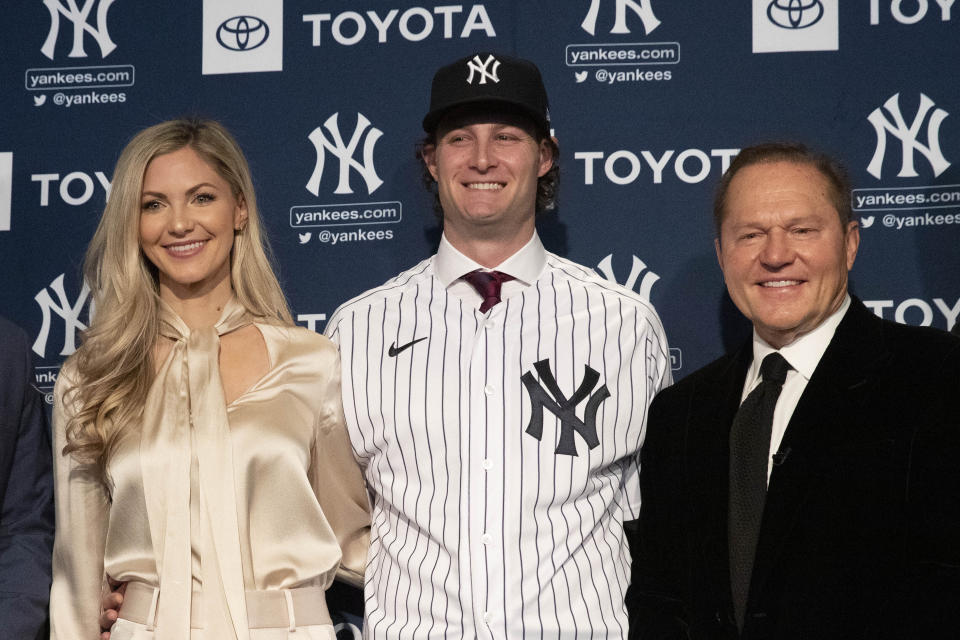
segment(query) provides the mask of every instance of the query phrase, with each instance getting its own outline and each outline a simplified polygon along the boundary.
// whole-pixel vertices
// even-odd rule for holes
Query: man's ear
[[[422,159],[428,170],[435,181],[438,180],[438,177],[436,161],[436,144],[427,143],[422,146],[420,153]]]
[[[845,252],[848,271],[852,269],[858,250],[860,238],[858,221],[853,220],[848,223],[845,236]]]
[[[539,158],[538,177],[542,177],[552,168],[554,161],[554,149],[558,147],[558,143],[556,138],[552,137],[553,146],[550,144],[548,139],[544,138],[539,145]]]

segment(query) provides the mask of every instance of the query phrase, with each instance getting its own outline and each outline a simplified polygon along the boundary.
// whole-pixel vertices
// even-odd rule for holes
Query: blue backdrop
[[[22,0],[5,8],[0,28],[0,268],[0,310],[35,337],[37,385],[48,392],[88,318],[89,296],[78,275],[82,254],[102,210],[119,150],[136,131],[162,120],[186,114],[217,118],[233,131],[248,155],[285,290],[300,323],[319,331],[338,304],[432,253],[440,235],[413,151],[428,102],[430,78],[437,66],[477,50],[499,51],[533,59],[543,71],[561,151],[560,207],[540,221],[541,235],[549,248],[647,295],[658,309],[670,340],[677,379],[718,356],[748,331],[727,298],[714,254],[709,206],[714,185],[736,150],[759,140],[800,139],[842,158],[854,181],[853,209],[861,224],[861,247],[851,287],[879,316],[948,329],[960,316],[960,179],[960,7],[951,0],[846,0],[742,0],[738,3],[673,0],[489,0],[456,4],[395,0],[209,0],[180,3],[151,3],[128,0]]]

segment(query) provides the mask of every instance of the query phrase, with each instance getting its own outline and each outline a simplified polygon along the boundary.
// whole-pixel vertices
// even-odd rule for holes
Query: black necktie
[[[478,269],[462,276],[462,278],[472,285],[483,299],[482,303],[479,310],[483,314],[501,301],[500,293],[502,283],[515,279],[513,276],[497,271],[485,271]]]
[[[733,601],[738,628],[742,630],[756,547],[765,501],[770,443],[774,410],[790,365],[779,353],[773,352],[765,357],[760,368],[762,381],[744,400],[734,418],[729,437],[729,490],[728,541],[731,585]]]

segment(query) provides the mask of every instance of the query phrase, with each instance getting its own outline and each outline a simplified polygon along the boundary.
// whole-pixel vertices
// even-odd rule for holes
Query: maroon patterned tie
[[[483,299],[482,303],[479,310],[483,314],[501,301],[501,285],[505,282],[515,279],[513,276],[497,271],[485,271],[478,269],[462,276],[462,279],[471,284]]]

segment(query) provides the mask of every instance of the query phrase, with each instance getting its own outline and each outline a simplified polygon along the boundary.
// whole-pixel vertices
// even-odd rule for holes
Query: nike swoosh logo
[[[403,345],[398,348],[394,341],[389,348],[388,353],[389,357],[396,357],[398,354],[411,347],[415,344],[419,342],[427,339],[427,337],[421,337]]]

